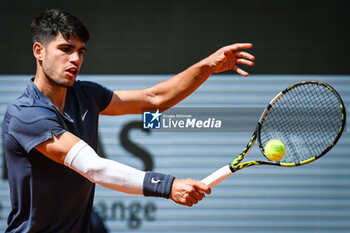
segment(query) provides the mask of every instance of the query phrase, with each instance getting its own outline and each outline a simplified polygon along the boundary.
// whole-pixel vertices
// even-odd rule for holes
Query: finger
[[[174,201],[178,204],[191,207],[193,204],[192,202],[188,200],[188,198],[182,200],[178,200]]]
[[[235,65],[233,68],[234,71],[243,76],[247,76],[250,74],[248,73],[237,66]]]
[[[236,63],[245,65],[252,66],[254,65],[254,62],[244,59],[240,59],[242,58],[238,59],[237,59]]]
[[[180,204],[190,207],[194,204],[193,203],[189,201],[184,202],[180,203]]]
[[[206,192],[204,193],[210,194],[211,192],[211,190],[209,186],[202,182],[198,181],[196,181],[193,185],[193,186],[197,191],[201,193]]]
[[[198,202],[198,200],[196,198],[191,195],[190,194],[187,198],[187,202],[191,203],[193,206],[193,204],[197,204]]]
[[[194,198],[198,200],[198,201],[202,200],[205,196],[205,194],[197,191],[193,192],[193,194]]]
[[[186,205],[186,206],[191,207],[193,206],[193,203],[188,202]]]
[[[255,60],[255,57],[249,53],[248,53],[244,51],[239,51],[235,53],[236,57],[244,58],[250,60]]]
[[[177,202],[178,204],[190,207],[194,204],[188,201],[186,202]]]
[[[230,50],[235,51],[243,49],[248,49],[253,47],[253,44],[249,43],[238,43],[228,46],[230,49]]]

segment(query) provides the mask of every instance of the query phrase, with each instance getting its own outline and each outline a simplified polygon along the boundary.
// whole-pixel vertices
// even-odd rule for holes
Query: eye
[[[65,53],[71,53],[72,52],[72,48],[68,47],[62,47],[59,49]]]
[[[87,51],[85,49],[81,49],[78,51],[80,55],[82,55]]]

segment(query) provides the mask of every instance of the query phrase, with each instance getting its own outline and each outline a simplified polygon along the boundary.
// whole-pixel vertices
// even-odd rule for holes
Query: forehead
[[[54,39],[49,43],[49,47],[50,45],[52,46],[67,45],[67,44],[72,45],[75,47],[82,48],[80,47],[85,47],[85,43],[78,38],[74,36],[71,35],[68,40],[64,38],[62,34],[60,33],[58,33]]]

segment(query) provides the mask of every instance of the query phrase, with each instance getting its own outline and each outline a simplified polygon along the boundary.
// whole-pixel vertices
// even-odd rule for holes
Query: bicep
[[[131,90],[114,91],[113,96],[109,104],[100,114],[105,115],[115,115],[134,114],[138,114],[142,113],[143,109],[152,107],[154,104],[154,99],[148,87],[147,89]]]
[[[64,164],[64,160],[66,156],[70,150],[80,139],[71,133],[69,132],[64,132],[64,133],[58,136],[52,135],[52,138],[36,146],[35,149],[37,150],[44,155],[52,160],[61,164]]]

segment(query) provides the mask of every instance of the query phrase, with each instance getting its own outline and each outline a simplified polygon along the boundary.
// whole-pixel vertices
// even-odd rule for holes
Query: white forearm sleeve
[[[136,169],[112,160],[105,159],[98,156],[94,150],[87,144],[81,140],[74,145],[70,150],[66,156],[64,162],[65,165],[74,170],[92,182],[99,184],[108,188],[122,192],[133,194],[143,195],[143,183],[145,175],[145,172]]]

